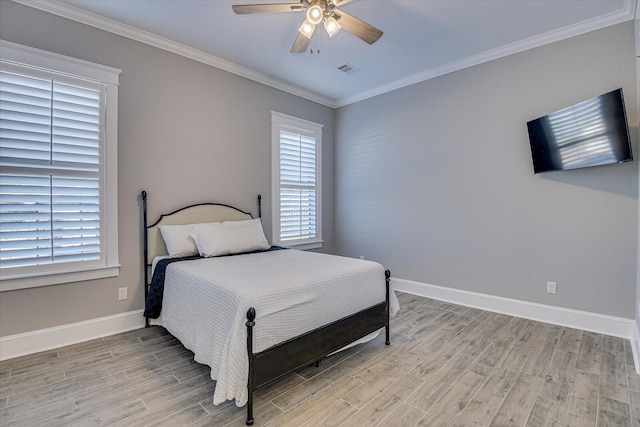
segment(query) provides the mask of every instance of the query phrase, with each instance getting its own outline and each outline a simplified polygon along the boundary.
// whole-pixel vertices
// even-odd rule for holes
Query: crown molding
[[[617,11],[562,28],[493,49],[436,67],[429,69],[378,87],[353,96],[342,98],[337,101],[337,107],[341,107],[424,81],[467,68],[517,53],[587,33],[634,19],[634,14],[637,0],[625,0],[623,8]]]
[[[335,100],[307,90],[259,72],[160,36],[83,10],[56,0],[12,0],[12,1],[138,41],[197,61],[312,101],[331,108],[338,108],[437,77],[530,49],[559,41],[634,19],[639,0],[624,0],[623,6],[620,10],[569,26],[494,49],[456,61],[426,70],[355,95]]]
[[[202,51],[160,36],[75,7],[57,0],[11,0],[17,3],[27,6],[103,30],[140,42],[165,50],[214,67],[266,85],[335,109],[336,105],[335,100],[301,88],[270,76]]]

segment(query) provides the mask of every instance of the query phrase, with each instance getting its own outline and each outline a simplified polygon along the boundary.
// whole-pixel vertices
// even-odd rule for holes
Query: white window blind
[[[101,91],[99,85],[92,82],[80,82],[84,87],[61,83],[52,78],[31,77],[2,71],[0,75],[0,164],[3,168],[0,178],[0,264],[2,268],[19,267],[64,262],[100,260],[100,224],[100,114]]]
[[[311,244],[317,247],[322,243],[321,228],[321,166],[321,125],[273,112],[272,113],[273,163],[274,177],[273,188],[274,202],[274,243],[289,246]]]
[[[2,48],[0,59],[0,279],[0,291],[114,276],[118,273],[117,252],[117,194],[116,190],[117,80],[118,70],[6,42],[0,41]]]
[[[291,240],[295,240],[315,238],[317,233],[316,202],[316,144],[315,137],[298,134],[285,131],[280,131],[280,240],[284,243]]]

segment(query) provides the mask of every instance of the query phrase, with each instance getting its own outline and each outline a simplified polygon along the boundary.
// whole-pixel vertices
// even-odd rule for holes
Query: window
[[[322,125],[278,113],[272,112],[272,131],[273,217],[273,243],[277,245],[292,246],[302,249],[318,248],[322,246],[322,213],[321,168]]]
[[[0,254],[1,291],[114,276],[118,275],[116,143],[118,70],[6,42],[0,40],[2,51],[0,58]]]

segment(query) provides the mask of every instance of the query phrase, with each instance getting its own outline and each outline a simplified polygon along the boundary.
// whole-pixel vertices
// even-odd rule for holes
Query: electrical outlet
[[[556,294],[556,290],[557,286],[556,282],[547,282],[547,293],[550,294]]]
[[[127,298],[127,287],[123,287],[118,289],[118,300],[126,300]]]

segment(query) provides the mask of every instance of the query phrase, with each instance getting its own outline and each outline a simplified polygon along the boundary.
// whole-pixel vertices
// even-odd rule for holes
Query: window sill
[[[296,243],[287,244],[283,244],[281,243],[280,245],[288,248],[300,250],[306,250],[322,248],[323,244],[324,241],[318,241],[314,242]]]
[[[0,280],[0,292],[32,288],[60,284],[92,280],[111,277],[118,277],[120,265],[112,265],[114,266],[102,267],[78,271],[59,272],[39,275],[19,276],[3,276]]]

